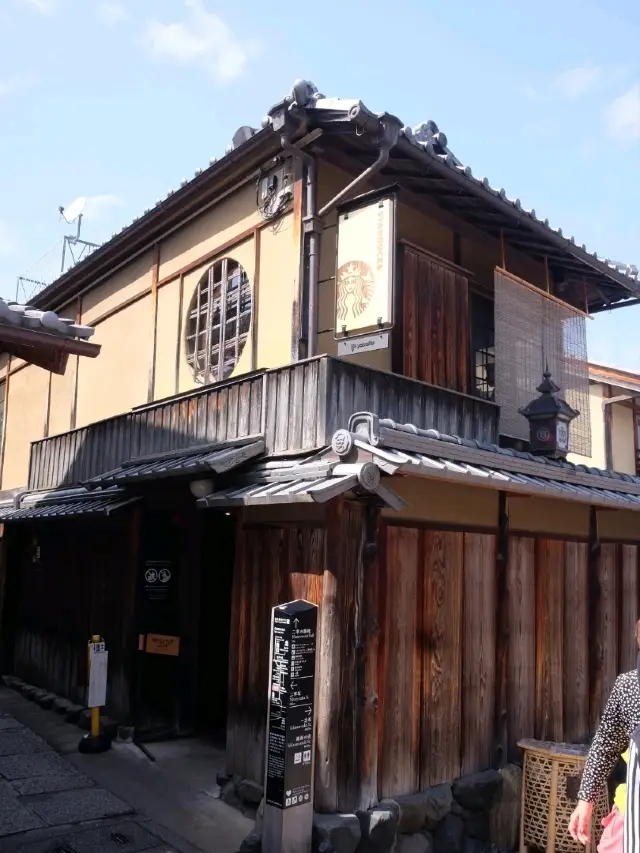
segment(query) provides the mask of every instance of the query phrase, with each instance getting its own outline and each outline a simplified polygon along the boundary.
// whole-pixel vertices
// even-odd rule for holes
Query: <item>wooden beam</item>
[[[156,367],[157,334],[158,304],[158,282],[160,263],[160,245],[155,246],[155,257],[153,262],[151,272],[151,314],[152,318],[151,347],[148,380],[147,402],[151,402],[154,400]]]
[[[9,402],[10,380],[11,374],[10,370],[11,366],[11,356],[9,356],[6,369],[5,379],[3,387],[4,397],[4,407],[2,427],[0,438],[0,488],[3,484],[4,472],[4,465],[6,442],[6,437],[9,407]]]

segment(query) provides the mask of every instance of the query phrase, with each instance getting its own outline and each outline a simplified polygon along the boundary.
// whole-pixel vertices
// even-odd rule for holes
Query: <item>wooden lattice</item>
[[[530,740],[519,743],[524,751],[524,766],[520,853],[524,853],[529,848],[554,853],[594,853],[602,833],[602,820],[609,812],[608,794],[606,788],[600,794],[593,810],[590,844],[586,848],[572,839],[568,831],[569,819],[576,805],[575,797],[586,759],[587,747],[579,745],[555,744]]]

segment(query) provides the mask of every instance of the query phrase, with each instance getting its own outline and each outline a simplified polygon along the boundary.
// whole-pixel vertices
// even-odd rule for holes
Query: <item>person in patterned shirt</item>
[[[595,736],[589,750],[578,794],[578,804],[569,821],[569,832],[574,839],[585,845],[590,841],[590,829],[593,806],[598,794],[607,781],[619,758],[623,756],[636,771],[637,753],[634,749],[632,736],[640,729],[640,685],[638,669],[619,675],[615,682]],[[603,822],[604,832],[598,848],[599,853],[622,853],[623,843],[623,827],[626,834],[625,815],[630,810],[622,808],[624,793],[618,790],[611,814]],[[636,642],[640,649],[640,620],[636,625]],[[634,808],[626,818],[627,824],[633,817]],[[640,853],[640,848],[633,844],[634,853]],[[631,743],[631,755],[627,754]],[[632,853],[627,844],[627,853]]]

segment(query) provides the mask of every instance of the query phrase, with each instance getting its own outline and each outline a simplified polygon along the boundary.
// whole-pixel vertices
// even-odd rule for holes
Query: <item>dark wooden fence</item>
[[[329,444],[336,429],[347,426],[349,418],[355,411],[372,411],[402,423],[412,423],[425,428],[434,427],[444,432],[485,441],[496,441],[498,431],[498,409],[494,404],[408,378],[359,366],[339,359],[323,356],[274,370],[211,386],[33,443],[31,451],[28,488],[40,490],[75,485],[114,468],[131,458],[251,435],[265,434],[268,453],[314,449]]]
[[[362,575],[361,606],[376,608],[379,631],[356,652],[352,582],[359,564],[360,532],[353,515],[348,517],[350,536],[337,538],[331,527],[245,527],[236,563],[231,642],[228,771],[260,781],[263,773],[266,700],[263,686],[267,677],[270,606],[301,596],[320,605],[324,624],[336,629],[321,638],[320,666],[325,687],[318,733],[316,808],[329,811],[354,805],[348,789],[354,776],[353,760],[343,761],[355,736],[352,701],[362,694],[350,688],[356,659],[342,660],[343,656],[371,654],[372,684],[378,702],[372,743],[374,754],[363,773],[372,772],[371,789],[379,798],[409,793],[519,758],[518,740],[526,737],[583,743],[594,732],[616,675],[636,667],[634,627],[639,611],[638,546],[606,543],[592,559],[586,542],[511,535],[505,563],[499,556],[496,533],[440,530],[406,524],[384,524],[379,533],[379,587],[370,569]],[[342,576],[337,568],[340,548],[348,552],[349,571]]]

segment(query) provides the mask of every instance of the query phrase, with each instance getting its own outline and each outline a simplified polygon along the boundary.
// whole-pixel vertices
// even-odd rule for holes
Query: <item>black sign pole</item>
[[[262,845],[262,853],[310,853],[313,821],[313,789],[315,754],[316,655],[318,607],[306,601],[298,600],[272,609],[265,773],[265,800]]]

